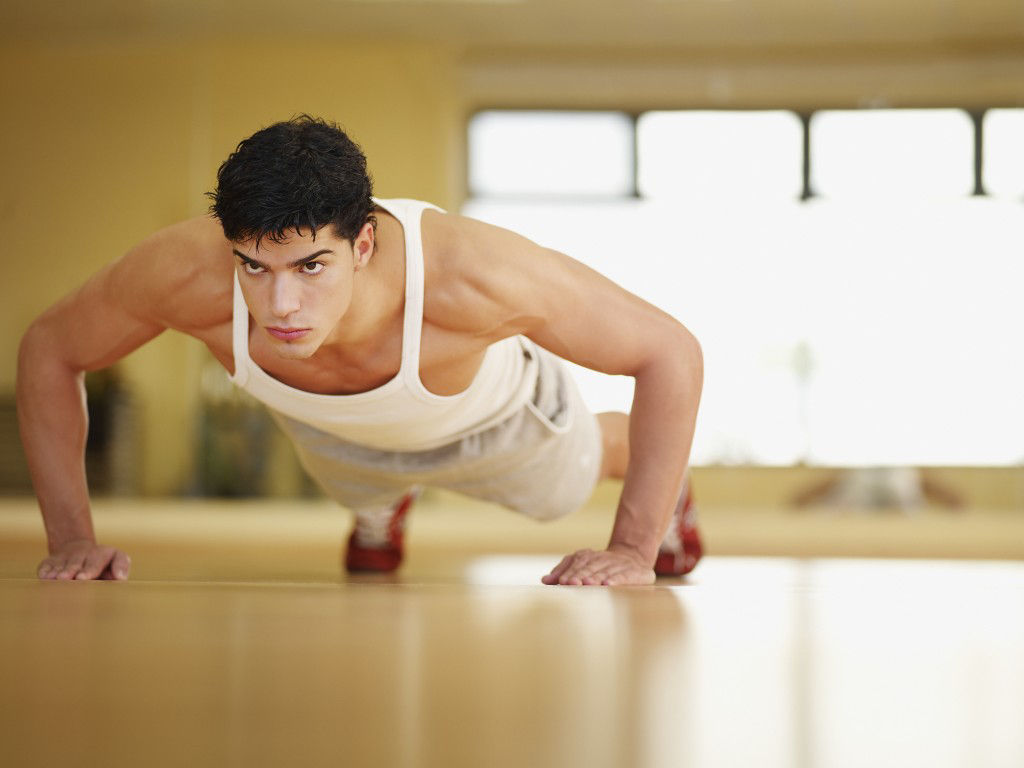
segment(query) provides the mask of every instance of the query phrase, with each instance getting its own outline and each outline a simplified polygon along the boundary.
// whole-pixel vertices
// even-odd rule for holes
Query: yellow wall
[[[444,49],[424,46],[283,43],[274,39],[248,39],[238,43],[198,43],[183,47],[167,43],[108,42],[14,45],[0,50],[0,93],[6,118],[0,124],[3,182],[0,204],[4,234],[0,350],[0,393],[13,391],[18,338],[35,315],[153,230],[205,211],[218,165],[240,140],[262,126],[304,111],[339,121],[367,152],[378,195],[420,197],[448,206],[454,202],[451,155],[456,127],[451,54]],[[191,340],[170,331],[124,360],[120,369],[133,388],[141,408],[140,451],[141,491],[148,494],[181,490],[190,469],[198,372],[207,352]]]
[[[155,229],[206,210],[217,167],[239,140],[265,125],[303,111],[332,118],[348,130],[367,152],[378,195],[424,198],[455,210],[464,196],[464,121],[473,109],[496,106],[596,106],[638,109],[673,106],[751,107],[880,104],[1016,104],[1024,90],[1024,56],[1017,52],[933,51],[927,54],[832,56],[822,50],[764,62],[752,53],[728,59],[716,52],[684,57],[655,52],[639,52],[461,51],[451,46],[384,42],[335,44],[248,37],[242,42],[104,41],[6,44],[0,51],[0,93],[6,118],[0,123],[0,219],[4,226],[0,312],[0,396],[13,392],[17,341],[31,319],[62,294]],[[169,332],[126,359],[120,366],[140,405],[140,491],[153,494],[181,492],[191,471],[199,370],[209,359],[201,345]]]

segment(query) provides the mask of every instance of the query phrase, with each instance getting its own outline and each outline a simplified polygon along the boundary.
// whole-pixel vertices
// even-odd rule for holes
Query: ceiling
[[[445,43],[476,51],[530,47],[562,51],[581,49],[780,49],[887,46],[895,48],[989,50],[1024,53],[1024,0],[287,0],[93,0],[70,3],[0,0],[0,17],[8,38],[47,39],[100,35],[133,36],[143,38],[189,38],[285,34],[314,40],[348,35],[363,41],[372,38]]]

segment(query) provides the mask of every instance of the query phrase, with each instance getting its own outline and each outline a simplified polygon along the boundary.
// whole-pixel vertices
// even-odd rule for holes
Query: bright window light
[[[810,321],[804,331],[811,354],[805,397],[811,462],[842,465],[926,465],[1017,464],[1024,458],[1024,346],[1024,306],[1017,297],[1024,280],[1024,267],[1014,233],[1024,228],[1024,206],[988,199],[967,197],[947,200],[882,202],[817,201],[805,206],[799,230],[806,257],[804,269],[793,277]]]
[[[984,151],[983,156],[983,177],[985,190],[993,196],[1019,200],[1024,196],[1024,109],[994,109],[986,112],[983,122]]]
[[[791,200],[799,198],[802,187],[803,129],[797,114],[785,111],[679,111],[675,112],[649,112],[640,117],[637,128],[638,163],[638,184],[641,195],[650,198],[687,198],[691,200],[753,198],[764,200]]]
[[[880,200],[841,197],[834,199],[709,198],[700,205],[676,198],[624,198],[553,200],[534,195],[510,199],[477,197],[467,201],[463,213],[513,230],[582,261],[677,318],[695,333],[703,348],[705,380],[692,457],[694,464],[789,465],[800,462],[831,466],[932,465],[1019,465],[1024,459],[1024,304],[1018,298],[1024,267],[1019,251],[1019,233],[1024,230],[1024,205],[1014,201],[962,195],[938,199],[909,193]],[[573,368],[585,400],[594,411],[630,409],[633,379]]]
[[[469,125],[469,177],[472,194],[483,196],[621,196],[633,194],[633,129],[631,120],[626,114],[611,112],[593,112],[487,111],[475,115]]]
[[[973,123],[965,111],[953,109],[926,109],[922,110],[878,110],[824,111],[813,114],[810,126],[811,146],[811,185],[814,193],[830,198],[891,199],[905,197],[917,199],[966,196],[974,190],[974,154]]]

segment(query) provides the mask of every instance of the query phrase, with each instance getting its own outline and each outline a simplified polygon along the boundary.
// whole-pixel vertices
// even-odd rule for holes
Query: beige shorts
[[[401,452],[383,451],[347,442],[306,424],[275,413],[274,418],[294,443],[302,466],[330,497],[354,511],[391,504],[415,486],[442,488],[499,504],[525,515],[541,520],[559,518],[583,506],[598,482],[602,456],[602,437],[596,417],[588,411],[568,370],[557,357],[540,348],[537,388],[531,402],[504,422],[447,445],[423,451]]]

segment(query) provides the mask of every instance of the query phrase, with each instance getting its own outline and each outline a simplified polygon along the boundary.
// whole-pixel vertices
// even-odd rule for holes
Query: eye
[[[261,266],[253,262],[247,261],[243,262],[243,270],[248,274],[253,275],[259,274],[264,271]]]
[[[301,267],[301,271],[306,274],[318,274],[326,267],[322,262],[314,261],[304,263]]]

